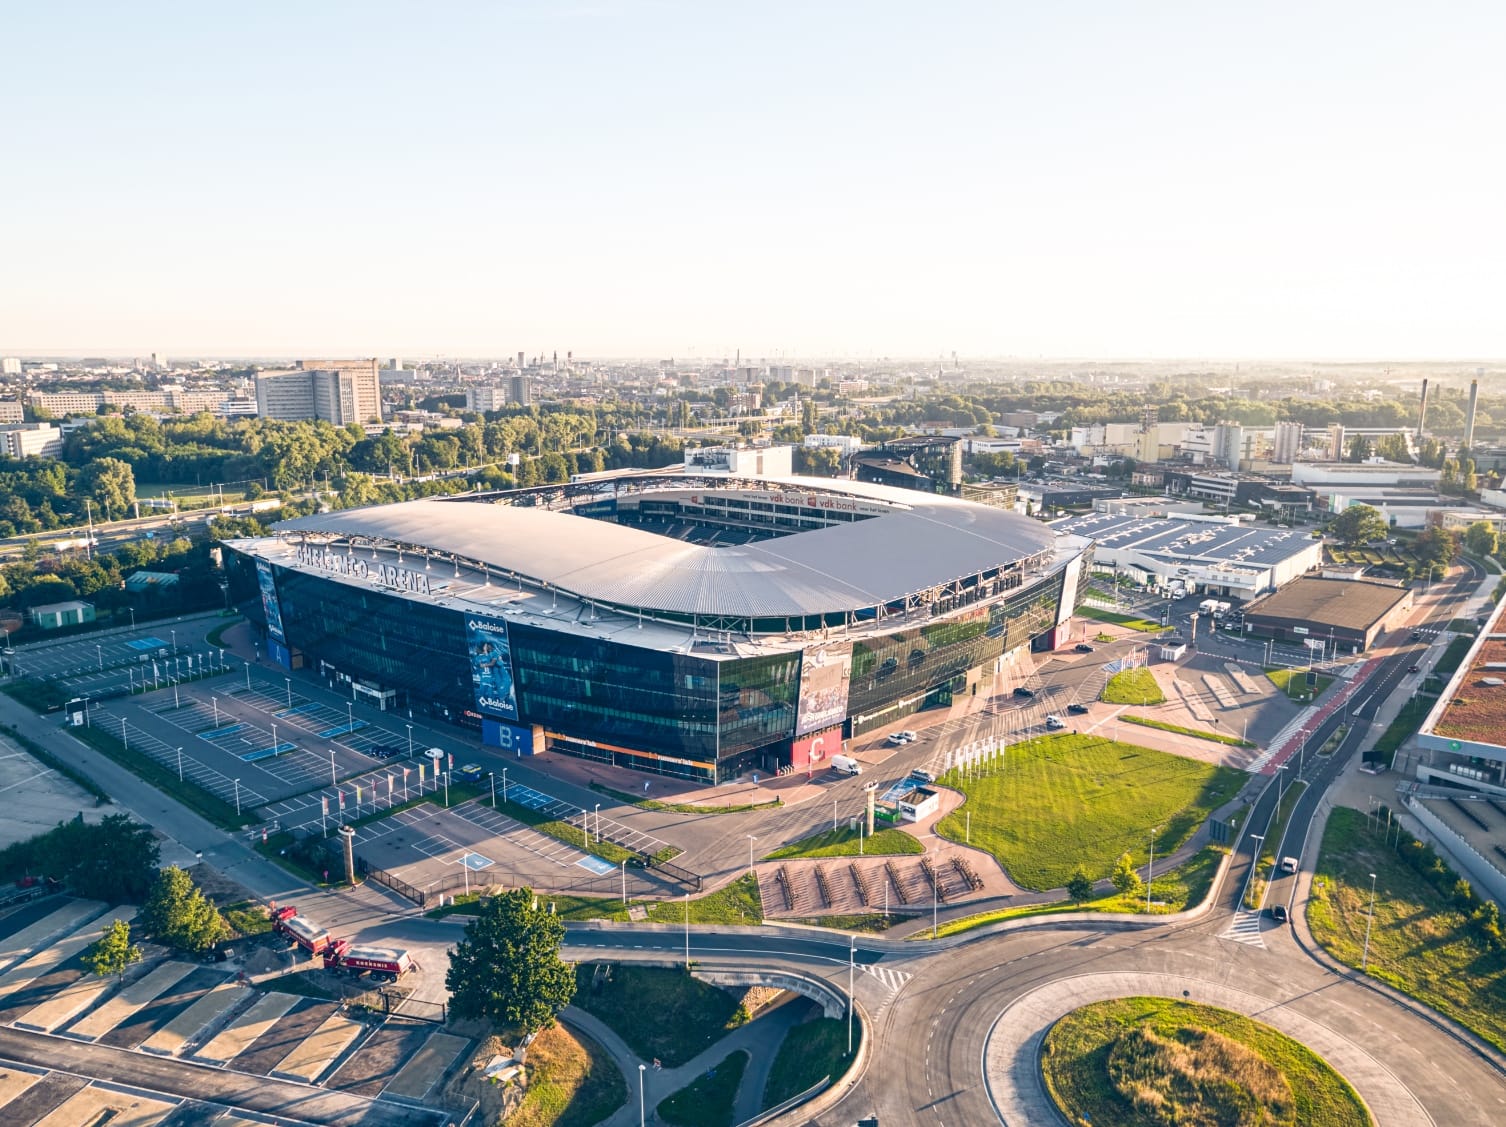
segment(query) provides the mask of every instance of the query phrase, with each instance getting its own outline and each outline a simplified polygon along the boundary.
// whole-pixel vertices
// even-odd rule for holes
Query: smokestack
[[[1463,444],[1467,448],[1472,449],[1476,416],[1479,385],[1478,379],[1472,379],[1471,381]]]
[[[1418,436],[1419,440],[1424,436],[1425,432],[1426,417],[1428,401],[1428,392],[1429,382],[1425,377],[1422,382],[1418,428]]]

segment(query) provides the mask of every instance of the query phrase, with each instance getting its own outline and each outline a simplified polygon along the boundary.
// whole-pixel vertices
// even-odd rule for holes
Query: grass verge
[[[1315,699],[1322,694],[1333,681],[1333,677],[1323,674],[1316,674],[1316,684],[1310,687],[1307,683],[1307,669],[1278,668],[1266,670],[1266,677],[1279,689],[1291,699],[1302,700]]]
[[[209,646],[219,650],[224,648],[223,636],[226,631],[240,624],[242,618],[237,614],[233,619],[216,627],[206,635],[206,641]]]
[[[52,682],[45,682],[26,677],[11,682],[0,689],[26,707],[40,714],[59,709],[66,704],[69,695]]]
[[[21,733],[16,728],[6,725],[4,730],[9,738],[24,748],[26,752],[41,763],[81,788],[95,799],[97,805],[103,805],[110,802],[110,796],[95,782],[70,765],[58,759],[43,747]]]
[[[1110,678],[1101,694],[1100,699],[1107,703],[1125,705],[1151,705],[1164,703],[1165,698],[1151,671],[1143,667],[1119,671]]]
[[[745,1050],[736,1050],[689,1085],[659,1103],[656,1110],[659,1118],[664,1122],[682,1127],[732,1127],[734,1120],[734,1103],[738,1087],[750,1058]]]
[[[588,831],[565,821],[552,817],[510,800],[498,800],[496,806],[501,813],[530,826],[539,832],[616,865],[635,858],[639,855],[612,842],[598,841]]]
[[[1245,748],[1251,748],[1256,746],[1255,742],[1219,733],[1195,729],[1156,719],[1125,713],[1118,718],[1125,722],[1231,746]]]
[[[1150,887],[1151,914],[1168,914],[1184,910],[1201,902],[1207,895],[1227,850],[1223,846],[1208,845],[1182,865],[1165,872],[1156,872]],[[1144,891],[1129,897],[1116,892],[1078,905],[1069,900],[994,910],[941,923],[936,933],[938,938],[959,934],[1005,920],[1078,911],[1129,914],[1143,913],[1147,907]],[[908,937],[914,941],[933,937],[929,929]]]
[[[1140,632],[1158,633],[1164,629],[1161,624],[1135,616],[1083,605],[1074,612],[1077,616],[1103,622],[1117,624]]]
[[[588,963],[577,966],[577,990],[572,1004],[596,1016],[616,1032],[642,1060],[660,1059],[671,1068],[686,1063],[747,1019],[733,994],[690,977],[684,970],[620,964],[610,966],[610,975],[597,976],[595,963]]]
[[[222,910],[221,914],[227,924],[238,937],[249,937],[269,933],[271,929],[271,920],[267,909],[257,901],[245,900],[228,906]]]
[[[1446,648],[1443,654],[1433,668],[1432,675],[1445,680],[1457,670],[1467,652],[1475,640],[1472,636],[1461,636],[1453,639]]]
[[[765,859],[771,860],[851,856],[860,856],[860,834],[844,826],[837,829],[820,832],[769,853]],[[871,836],[864,835],[861,842],[863,855],[899,855],[924,853],[924,847],[918,839],[901,829],[879,829]]]
[[[253,824],[258,820],[254,811],[243,809],[238,815],[233,804],[226,802],[190,783],[179,779],[176,774],[143,755],[129,751],[120,740],[98,727],[69,728],[70,734],[97,750],[164,794],[223,829],[233,831]]]
[[[845,1072],[850,1063],[847,1053],[847,1023],[840,1019],[818,1018],[792,1027],[781,1044],[769,1074],[763,1097],[763,1105],[767,1108],[800,1094],[825,1078],[835,1080]],[[854,1023],[854,1055],[860,1046],[863,1029],[862,1023]]]
[[[604,1049],[588,1037],[557,1024],[541,1030],[527,1049],[528,1090],[520,1106],[508,1118],[509,1127],[590,1127],[605,1120],[628,1100],[627,1087],[621,1073]]]
[[[772,808],[782,805],[782,800],[777,796],[771,800],[759,803],[716,805],[708,805],[689,803],[669,803],[641,797],[606,786],[593,780],[589,785],[590,789],[643,809],[688,814],[725,814]]]
[[[1084,1007],[1057,1021],[1045,1038],[1040,1062],[1047,1089],[1070,1123],[1114,1124],[1118,1127],[1160,1127],[1168,1122],[1291,1125],[1306,1127],[1352,1127],[1373,1122],[1354,1089],[1315,1053],[1275,1029],[1230,1011],[1163,998],[1136,997],[1107,1000]],[[1175,1107],[1175,1120],[1165,1113]]]
[[[1307,923],[1314,938],[1337,961],[1358,969],[1362,963],[1371,900],[1370,873],[1376,874],[1374,926],[1370,928],[1368,973],[1478,1034],[1498,1049],[1506,1050],[1506,951],[1483,938],[1455,897],[1443,894],[1397,855],[1395,846],[1386,845],[1386,822],[1369,819],[1361,812],[1343,806],[1331,811],[1325,830],[1307,909]]]
[[[763,921],[760,895],[756,878],[750,873],[714,892],[688,900],[690,923],[755,925]],[[648,907],[648,921],[658,923],[684,923],[686,901],[682,898],[677,901],[663,901],[654,903]]]
[[[1169,854],[1185,843],[1213,810],[1237,794],[1244,775],[1237,771],[1094,735],[1062,734],[1024,741],[1004,748],[1004,757],[971,779],[950,771],[942,781],[966,794],[966,804],[938,822],[937,833],[955,842],[965,840],[965,812],[972,812],[971,844],[989,851],[1020,886],[1040,891],[1064,886],[1079,862],[1094,880],[1108,876],[1121,853],[1129,852],[1137,865],[1145,863],[1151,829],[1160,827],[1156,840],[1157,853]]]
[[[1389,768],[1393,762],[1395,753],[1400,746],[1416,732],[1435,702],[1437,698],[1420,696],[1409,700],[1377,740],[1372,750],[1373,754],[1384,761]]]
[[[257,852],[293,875],[307,882],[311,887],[323,889],[347,887],[342,871],[343,863],[333,851],[324,856],[316,853],[322,839],[296,839],[292,831],[279,831],[269,835],[266,841],[255,841],[253,848]],[[332,875],[335,879],[325,880],[325,872]]]

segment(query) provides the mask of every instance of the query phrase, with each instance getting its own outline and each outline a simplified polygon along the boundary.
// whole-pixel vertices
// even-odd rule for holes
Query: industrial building
[[[1248,598],[1278,589],[1304,573],[1322,566],[1322,544],[1303,531],[1254,526],[1236,521],[1163,519],[1095,513],[1054,522],[1051,527],[1063,534],[1092,539],[1097,566],[1117,568],[1120,573],[1152,587],[1167,588],[1177,585],[1211,594]]]
[[[485,743],[528,754],[547,750],[699,780],[721,781],[750,769],[804,768],[841,750],[841,741],[987,685],[1009,653],[1028,647],[1052,648],[1067,635],[1090,545],[1009,511],[933,494],[828,479],[740,477],[684,471],[314,514],[276,525],[275,536],[226,542],[232,596],[265,636],[268,655],[287,668],[307,667],[359,700],[479,729]]]
[[[1245,633],[1289,642],[1320,641],[1331,651],[1342,649],[1355,653],[1368,651],[1384,632],[1402,628],[1413,607],[1413,592],[1409,586],[1378,581],[1312,576],[1299,577],[1274,593],[1244,607]]]

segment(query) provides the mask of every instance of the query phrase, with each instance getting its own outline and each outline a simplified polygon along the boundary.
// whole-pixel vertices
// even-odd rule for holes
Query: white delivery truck
[[[831,767],[839,773],[855,776],[861,774],[861,764],[854,758],[844,755],[834,755],[831,759]]]

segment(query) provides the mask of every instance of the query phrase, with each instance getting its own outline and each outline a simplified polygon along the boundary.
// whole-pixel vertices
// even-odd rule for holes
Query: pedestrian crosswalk
[[[1265,945],[1261,936],[1261,918],[1260,913],[1241,908],[1235,915],[1228,928],[1220,934],[1219,938],[1230,940],[1264,948]]]
[[[857,969],[863,973],[871,975],[884,985],[892,993],[896,993],[913,977],[912,973],[886,968],[880,965],[860,964]]]

